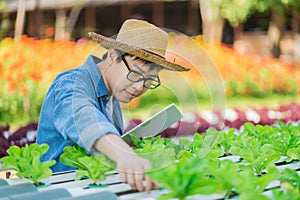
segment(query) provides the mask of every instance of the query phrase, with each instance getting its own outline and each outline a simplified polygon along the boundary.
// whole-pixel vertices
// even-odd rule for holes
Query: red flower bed
[[[6,150],[12,145],[16,145],[20,147],[22,147],[26,145],[26,144],[30,144],[35,142],[36,137],[37,123],[35,122],[31,122],[25,126],[21,127],[17,130],[14,132],[10,132],[10,127],[8,124],[5,126],[0,127],[0,157],[6,156],[7,154]]]

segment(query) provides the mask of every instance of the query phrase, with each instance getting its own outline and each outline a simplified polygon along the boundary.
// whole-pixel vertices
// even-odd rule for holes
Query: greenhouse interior
[[[30,200],[34,199],[55,200],[91,200],[95,199],[116,200],[163,200],[167,199],[190,200],[300,200],[300,0],[294,0],[109,0],[62,0],[58,1],[36,0],[2,0],[0,7],[0,200]]]

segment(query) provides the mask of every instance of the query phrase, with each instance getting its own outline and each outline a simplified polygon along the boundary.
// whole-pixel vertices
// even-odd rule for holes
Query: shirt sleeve
[[[91,85],[89,85],[82,80],[70,77],[66,77],[61,81],[59,82],[55,90],[55,94],[54,123],[57,129],[62,135],[66,140],[70,140],[78,144],[84,148],[90,153],[94,151],[93,144],[100,138],[109,133],[119,135],[118,130],[111,124],[103,113],[103,108],[99,105],[98,100],[95,96],[94,91],[90,89]]]

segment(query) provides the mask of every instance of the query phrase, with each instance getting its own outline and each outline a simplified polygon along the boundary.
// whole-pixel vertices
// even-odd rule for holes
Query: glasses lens
[[[140,73],[133,70],[132,71],[131,69],[127,75],[127,79],[132,82],[135,82],[144,81],[144,87],[148,89],[153,89],[159,86],[160,85],[160,81],[158,77],[154,79],[148,78],[149,79],[145,79],[143,75]]]
[[[132,81],[133,82],[137,82],[142,80],[145,78],[142,76],[143,75],[135,71],[131,70],[128,74],[127,76],[128,80]]]
[[[147,79],[144,84],[145,87],[149,89],[153,89],[159,86],[160,84],[159,80],[157,79]]]

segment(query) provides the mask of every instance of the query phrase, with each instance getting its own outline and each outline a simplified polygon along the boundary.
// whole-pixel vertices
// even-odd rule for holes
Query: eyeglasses
[[[143,86],[148,89],[154,89],[158,87],[161,83],[160,84],[160,80],[158,76],[157,77],[153,79],[154,78],[146,78],[140,73],[134,70],[132,70],[130,69],[128,64],[126,60],[124,55],[122,55],[121,58],[125,65],[129,71],[127,75],[127,79],[132,82],[138,82],[143,81]]]

